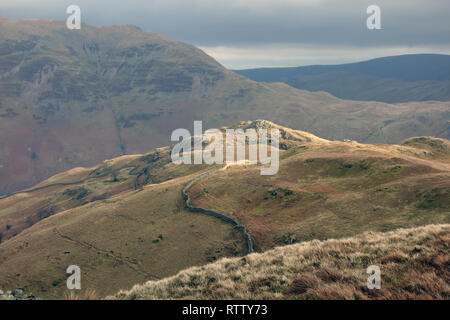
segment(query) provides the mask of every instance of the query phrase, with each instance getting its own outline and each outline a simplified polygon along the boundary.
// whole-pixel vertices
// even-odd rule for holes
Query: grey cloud
[[[450,42],[450,21],[448,17],[450,10],[450,1],[446,0],[263,0],[131,0],[124,1],[110,0],[42,0],[38,2],[34,0],[10,0],[0,2],[0,15],[9,18],[47,18],[64,20],[67,16],[64,9],[70,4],[78,4],[82,9],[83,22],[95,25],[134,24],[144,29],[167,35],[171,38],[204,47],[224,46],[229,47],[245,47],[284,44],[290,44],[295,47],[302,45],[327,46],[331,49],[336,46],[342,46],[367,48],[376,47],[422,47],[447,46]],[[369,31],[366,27],[366,8],[373,3],[381,7],[382,30]]]
[[[440,43],[449,43],[450,24],[448,17],[450,10],[450,0],[347,0],[343,1],[329,0],[230,0],[226,1],[208,0],[130,0],[126,1],[106,0],[82,0],[76,1],[54,0],[41,1],[21,0],[12,0],[0,3],[0,15],[16,18],[26,17],[62,19],[66,18],[65,9],[69,4],[76,3],[82,8],[84,21],[93,25],[134,24],[144,29],[162,33],[176,39],[204,46],[273,43],[310,43],[371,46],[369,45],[416,45]],[[368,5],[376,3],[382,10],[382,31],[369,31],[365,26],[366,15],[365,11]]]

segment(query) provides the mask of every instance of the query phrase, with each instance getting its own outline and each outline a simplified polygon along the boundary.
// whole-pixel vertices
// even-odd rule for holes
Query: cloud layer
[[[125,1],[111,0],[42,0],[38,2],[34,0],[2,0],[0,4],[0,15],[9,18],[47,18],[64,20],[67,16],[65,10],[68,5],[77,3],[81,8],[83,22],[95,25],[134,24],[144,29],[164,34],[172,38],[193,44],[205,48],[209,53],[221,52],[215,57],[229,67],[241,67],[245,65],[252,65],[251,57],[261,65],[288,65],[307,64],[309,60],[325,63],[336,63],[371,56],[370,52],[379,52],[383,55],[389,55],[389,52],[436,52],[449,53],[450,39],[450,21],[447,16],[450,11],[450,0],[339,0],[229,0],[225,1],[209,0],[129,0]],[[370,30],[366,28],[367,6],[377,4],[381,9],[381,20],[382,30]],[[314,48],[320,51],[315,60],[304,56],[309,51],[314,57]],[[235,59],[227,58],[226,62],[220,57],[226,55]],[[280,48],[280,55],[276,57],[276,47]],[[238,49],[242,50],[242,56],[236,56]],[[301,55],[297,49],[306,48]],[[264,55],[264,51],[271,52],[270,56]]]

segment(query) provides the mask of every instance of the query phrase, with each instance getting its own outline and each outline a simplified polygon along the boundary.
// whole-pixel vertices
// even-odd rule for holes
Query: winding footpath
[[[212,216],[232,225],[237,229],[241,231],[243,236],[245,240],[248,253],[252,253],[255,252],[252,240],[245,227],[241,225],[235,220],[223,214],[213,211],[191,205],[191,201],[190,197],[188,193],[189,189],[197,182],[202,179],[222,169],[217,169],[219,170],[214,169],[206,172],[198,176],[189,182],[182,190],[182,196],[185,202],[185,205],[188,210],[195,213],[200,213]]]

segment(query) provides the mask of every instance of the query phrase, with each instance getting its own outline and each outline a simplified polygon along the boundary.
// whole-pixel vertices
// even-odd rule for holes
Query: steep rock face
[[[287,126],[308,131],[327,139],[353,139],[358,141],[392,143],[417,135],[449,137],[449,103],[436,103],[391,105],[371,102],[345,101],[324,93],[314,93],[298,90],[283,84],[263,84],[252,81],[227,70],[199,49],[132,26],[94,27],[83,25],[81,30],[67,30],[64,21],[30,20],[15,21],[0,18],[0,193],[7,193],[31,186],[54,174],[79,166],[89,166],[118,155],[148,152],[152,148],[169,144],[170,133],[177,128],[191,128],[194,120],[204,120],[204,128],[231,125],[241,120],[268,119]]]
[[[82,32],[69,32],[60,21],[18,21],[0,20],[2,30],[0,38],[0,133],[2,140],[0,147],[1,181],[0,192],[8,192],[29,186],[53,174],[70,168],[76,165],[91,165],[104,159],[122,154],[148,150],[153,147],[167,143],[171,129],[183,125],[192,119],[191,99],[212,87],[220,80],[225,78],[226,71],[212,59],[194,47],[176,42],[152,33],[145,33],[132,26],[101,28],[83,27]]]

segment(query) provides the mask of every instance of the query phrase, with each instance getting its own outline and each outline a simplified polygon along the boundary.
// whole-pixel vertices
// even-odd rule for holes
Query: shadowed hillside
[[[263,118],[294,128],[304,130],[328,139],[353,139],[362,142],[397,143],[412,136],[428,135],[449,138],[448,123],[450,104],[433,102],[395,105],[345,101],[324,93],[314,93],[298,90],[283,84],[267,84],[257,83],[227,70],[199,49],[132,26],[94,27],[84,24],[81,30],[67,30],[64,21],[32,20],[17,21],[0,18],[0,194],[6,194],[32,186],[55,174],[80,166],[93,166],[104,160],[126,154],[143,153],[153,148],[168,145],[171,132],[177,128],[190,128],[194,120],[203,120],[205,128],[232,125],[239,121]]]

